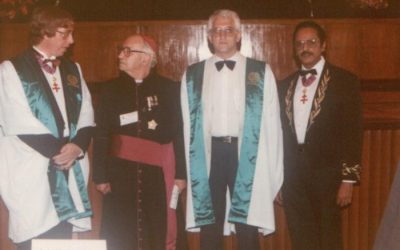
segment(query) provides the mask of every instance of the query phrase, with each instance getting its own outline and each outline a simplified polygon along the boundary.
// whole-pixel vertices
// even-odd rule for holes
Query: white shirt
[[[59,69],[59,67],[56,67],[56,70],[54,74],[51,74],[46,71],[42,69],[42,71],[44,74],[51,89],[54,96],[63,118],[65,126],[64,127],[63,134],[64,138],[69,136],[69,131],[68,120],[66,111],[65,100],[62,84],[62,81]],[[46,59],[50,59],[52,60],[56,58],[47,56],[44,52],[40,51],[37,47],[33,46],[34,49]],[[57,91],[55,90],[53,84],[56,83],[58,87]],[[48,62],[49,66],[50,66],[51,62]]]
[[[225,60],[215,55],[210,59],[212,65],[209,72],[209,79],[212,96],[211,100],[212,104],[211,119],[213,121],[211,127],[211,136],[232,136],[237,137],[239,134],[239,115],[240,117],[239,108],[241,107],[237,107],[237,102],[235,102],[235,96],[244,80],[240,73],[241,61],[238,53],[237,53],[227,60],[231,60],[236,62],[233,70],[230,70],[225,64],[219,72],[215,66],[215,62],[221,61]]]
[[[299,76],[296,86],[293,103],[294,103],[294,120],[297,138],[299,144],[303,144],[305,140],[306,130],[308,125],[309,117],[311,110],[313,101],[319,82],[325,62],[325,58],[321,57],[321,60],[313,67],[317,72],[316,78],[312,84],[308,87],[304,87],[301,80]],[[306,93],[307,101],[303,103],[301,100],[304,93]],[[303,65],[301,70],[311,70],[309,69],[305,69]],[[309,77],[308,75],[305,77]]]

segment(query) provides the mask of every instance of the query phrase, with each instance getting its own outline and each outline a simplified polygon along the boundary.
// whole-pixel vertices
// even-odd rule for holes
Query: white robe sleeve
[[[81,81],[82,91],[82,105],[78,122],[77,128],[78,130],[81,128],[87,127],[91,127],[95,126],[94,118],[94,114],[91,97],[90,93],[85,80],[84,79],[82,75],[81,69],[79,64],[77,62],[77,66],[79,71]]]
[[[17,73],[14,67],[10,61],[5,61],[0,66],[0,75],[2,84],[0,86],[0,105],[2,108],[2,125],[5,135],[9,136],[27,134],[49,134],[51,133],[32,113],[30,108],[21,83]]]

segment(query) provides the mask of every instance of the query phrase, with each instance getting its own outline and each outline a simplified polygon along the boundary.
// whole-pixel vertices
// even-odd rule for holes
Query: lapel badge
[[[158,125],[156,121],[154,119],[150,121],[148,121],[148,129],[153,130],[155,130]]]
[[[261,77],[259,73],[257,72],[250,72],[248,76],[248,84],[251,85],[257,85],[257,84],[261,79]]]
[[[79,88],[78,81],[77,77],[73,75],[67,75],[67,85],[70,86],[77,88]]]

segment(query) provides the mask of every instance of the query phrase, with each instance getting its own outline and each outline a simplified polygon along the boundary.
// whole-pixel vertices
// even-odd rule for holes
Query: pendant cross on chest
[[[306,92],[308,90],[304,89],[303,90],[302,92],[303,94],[300,100],[304,105],[308,100]]]
[[[56,92],[57,94],[60,89],[59,85],[57,84],[56,79],[57,78],[53,77],[52,90]]]
[[[302,96],[300,100],[304,105],[308,100],[307,93],[307,88],[315,81],[316,77],[314,74],[312,74],[308,77],[305,76],[307,75],[302,76],[301,80],[302,82],[303,88],[302,92]]]

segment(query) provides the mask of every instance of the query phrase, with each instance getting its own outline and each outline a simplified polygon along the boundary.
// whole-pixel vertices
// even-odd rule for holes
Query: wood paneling
[[[358,19],[335,20],[326,19],[318,20],[327,30],[328,60],[352,71],[359,75],[361,79],[366,80],[363,84],[363,96],[365,125],[363,155],[363,169],[361,185],[355,188],[354,199],[352,206],[343,210],[343,233],[345,250],[367,250],[371,248],[389,192],[397,161],[400,159],[400,69],[400,19],[382,19],[378,20]],[[160,45],[158,71],[178,81],[187,65],[206,58],[211,55],[208,48],[206,21],[147,21],[145,22],[109,22],[77,23],[74,39],[73,57],[81,64],[86,80],[91,84],[111,78],[118,73],[115,47],[128,35],[137,32],[153,35]],[[282,79],[295,70],[296,66],[292,56],[291,39],[293,29],[299,20],[245,20],[242,29],[242,41],[241,50],[243,54],[269,62],[277,78]],[[28,46],[28,34],[27,25],[19,24],[2,24],[0,28],[0,60],[12,57]],[[260,238],[262,250],[290,250],[290,241],[282,208],[276,205],[276,214],[277,232],[269,236]],[[89,189],[94,211],[93,224],[93,231],[76,235],[75,238],[98,238],[101,220],[101,197],[95,190],[91,182]],[[13,250],[13,246],[7,238],[7,211],[1,203],[0,208],[0,250]],[[188,234],[191,250],[198,250],[199,239],[197,234]],[[235,237],[226,237],[226,250],[236,249]]]
[[[77,23],[74,35],[75,43],[73,50],[73,56],[81,65],[87,81],[92,82],[103,81],[117,74],[116,46],[128,35],[137,32],[150,34],[155,37],[160,46],[158,67],[160,72],[178,81],[187,65],[206,58],[210,55],[207,42],[206,21],[138,21],[136,22],[92,22]],[[400,79],[400,46],[398,46],[400,39],[400,19],[324,19],[319,21],[327,31],[328,35],[327,46],[327,59],[333,63],[353,71],[362,79]],[[293,59],[291,46],[293,29],[299,20],[244,20],[242,27],[242,43],[241,50],[243,54],[266,61],[270,64],[277,78],[282,79],[297,68]],[[28,45],[28,26],[23,24],[1,24],[0,29],[0,61],[11,57],[19,52]]]

